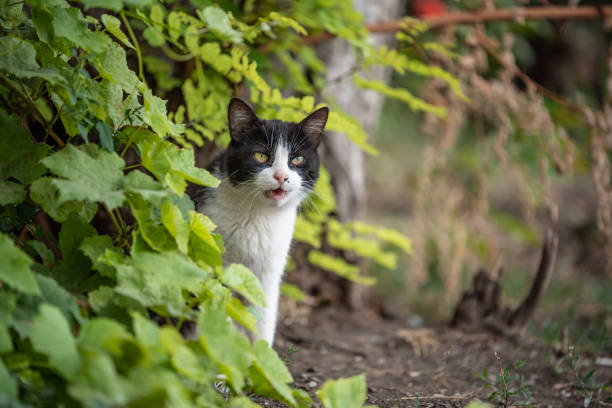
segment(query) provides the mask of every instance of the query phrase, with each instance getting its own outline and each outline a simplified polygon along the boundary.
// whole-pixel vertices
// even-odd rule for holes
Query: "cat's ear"
[[[326,124],[328,118],[329,110],[326,106],[315,111],[309,115],[300,123],[300,127],[301,133],[307,137],[314,142],[315,146],[319,146],[321,134]]]
[[[255,126],[259,126],[261,122],[250,107],[240,98],[232,98],[228,108],[228,118],[230,135],[233,140],[238,141],[246,130]]]

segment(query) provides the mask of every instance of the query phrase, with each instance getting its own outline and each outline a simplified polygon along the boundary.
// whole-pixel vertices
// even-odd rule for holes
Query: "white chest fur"
[[[259,279],[266,297],[267,307],[256,309],[259,314],[257,324],[259,336],[271,345],[274,338],[278,309],[279,289],[291,242],[297,214],[297,205],[287,205],[279,208],[246,202],[244,198],[232,197],[239,194],[232,187],[222,183],[214,196],[210,198],[198,209],[209,217],[218,227],[217,231],[222,235],[226,251],[224,255],[224,264],[241,263],[248,267]]]

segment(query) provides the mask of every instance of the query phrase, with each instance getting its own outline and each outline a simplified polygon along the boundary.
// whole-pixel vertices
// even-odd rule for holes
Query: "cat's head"
[[[299,123],[293,123],[276,120],[260,120],[246,103],[240,99],[234,97],[229,104],[228,115],[231,140],[227,150],[225,164],[228,178],[234,188],[239,189],[245,194],[249,194],[246,199],[263,206],[280,207],[299,204],[312,189],[319,175],[319,158],[317,152],[321,135],[328,117],[328,108],[321,108],[312,113]]]

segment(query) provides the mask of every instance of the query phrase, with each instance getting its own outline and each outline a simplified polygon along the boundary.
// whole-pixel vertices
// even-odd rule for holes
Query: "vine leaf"
[[[92,32],[88,27],[87,22],[78,8],[73,7],[63,8],[57,6],[49,8],[53,16],[53,28],[56,37],[65,38],[77,46],[94,53],[101,53],[110,47],[112,43],[110,38],[104,32]]]
[[[258,278],[246,267],[240,264],[232,264],[225,268],[219,268],[217,271],[219,278],[224,284],[241,294],[252,304],[260,306],[265,306],[266,302],[264,293]]]
[[[14,288],[24,293],[31,294],[40,294],[40,290],[33,273],[30,268],[33,262],[27,255],[17,248],[10,237],[4,234],[0,234],[0,281],[5,283]]]
[[[202,18],[211,32],[234,43],[242,43],[242,33],[232,28],[228,15],[221,9],[215,6],[207,6],[201,13]]]
[[[2,155],[0,162],[0,179],[14,178],[24,184],[28,184],[45,173],[45,167],[38,162],[48,153],[49,149],[46,145],[33,143],[28,134],[21,124],[21,119],[15,115],[8,115],[5,111],[0,109],[0,128],[3,130],[0,133],[0,151],[8,153]],[[3,55],[0,59],[0,69],[5,60],[7,55]]]
[[[105,14],[100,18],[108,31],[125,45],[133,49],[135,48],[128,38],[121,29],[121,24],[120,20],[111,15]]]
[[[60,179],[51,179],[50,183],[57,188],[59,195],[49,207],[59,206],[72,200],[104,203],[109,210],[119,207],[125,201],[125,192],[129,191],[137,193],[149,199],[166,195],[161,186],[142,172],[131,172],[125,178],[123,174],[124,160],[115,153],[106,151],[93,144],[76,147],[69,145],[64,149],[41,160],[52,172],[61,177]],[[43,199],[53,198],[47,194]],[[49,186],[38,186],[41,190]]]
[[[76,347],[75,340],[72,335],[68,324],[61,311],[56,307],[45,303],[40,306],[39,313],[34,319],[32,323],[31,334],[31,339],[34,349],[46,355],[49,359],[50,365],[68,379],[73,379],[81,367],[81,360]]]
[[[0,393],[6,393],[10,397],[16,399],[18,396],[18,392],[17,384],[15,380],[11,375],[5,366],[1,359],[0,361]]]
[[[121,205],[124,200],[124,194],[121,188],[123,174],[122,170],[125,164],[123,160],[118,155],[101,150],[97,145],[91,145],[76,147],[69,145],[64,149],[41,160],[49,169],[64,179],[55,179],[51,182],[59,189],[58,203],[63,203],[70,200],[86,200],[92,202],[102,202],[111,210]]]
[[[200,331],[200,342],[207,354],[217,365],[222,373],[226,375],[229,385],[236,391],[242,390],[245,382],[244,375],[254,359],[248,339],[236,330],[232,322],[228,320],[226,312],[213,304],[210,299],[203,304],[202,311],[199,316],[198,323]]]
[[[249,376],[253,382],[254,386],[254,391],[259,395],[265,395],[273,398],[282,400],[293,407],[297,406],[296,401],[288,384],[293,382],[293,379],[287,368],[274,350],[270,348],[265,340],[260,340],[254,343],[255,360],[249,370]]]
[[[36,60],[36,52],[33,45],[23,40],[10,36],[0,37],[0,49],[2,49],[2,58],[0,58],[0,70],[21,78],[28,78],[37,77],[42,78],[54,84],[63,80],[63,77],[58,73],[56,69],[50,68],[41,68]]]
[[[366,389],[365,374],[337,380],[327,380],[322,387],[316,394],[325,408],[361,408],[366,400]]]

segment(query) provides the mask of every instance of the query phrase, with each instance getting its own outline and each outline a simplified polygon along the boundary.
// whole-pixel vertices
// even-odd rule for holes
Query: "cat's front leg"
[[[270,347],[272,347],[277,323],[278,313],[278,307],[280,291],[280,284],[282,276],[282,272],[283,268],[280,268],[280,271],[263,276],[260,280],[265,294],[266,302],[266,307],[256,307],[257,315],[257,328],[259,332],[257,339],[263,339],[267,341]]]

